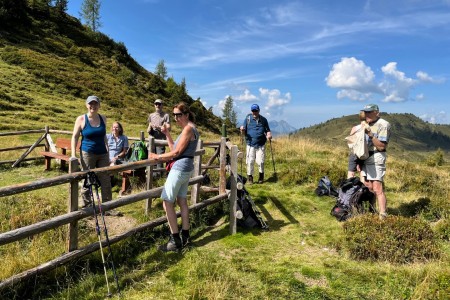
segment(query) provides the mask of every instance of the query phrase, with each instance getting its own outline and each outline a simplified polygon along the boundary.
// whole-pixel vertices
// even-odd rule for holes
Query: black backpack
[[[336,204],[334,206],[331,210],[330,214],[336,217],[336,219],[340,221],[344,221],[348,219],[357,214],[361,214],[365,212],[364,204],[366,201],[369,205],[369,211],[374,213],[374,202],[375,198],[373,193],[356,177],[351,178],[347,179],[342,182],[338,191],[338,196],[336,200]]]
[[[258,209],[255,203],[254,203],[244,185],[247,179],[238,174],[237,182],[242,184],[242,189],[237,189],[237,210],[236,215],[237,221],[237,225],[246,228],[260,228],[266,230],[270,229],[264,220],[261,215],[261,213]],[[231,184],[230,178],[228,178],[226,188],[229,189]]]
[[[338,197],[338,192],[332,184],[328,176],[324,176],[319,180],[318,185],[315,191],[316,195],[321,196],[329,196]]]

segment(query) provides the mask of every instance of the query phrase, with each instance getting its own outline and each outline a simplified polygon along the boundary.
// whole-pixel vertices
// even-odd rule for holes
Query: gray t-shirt
[[[163,112],[157,113],[159,112],[155,112],[150,114],[146,122],[152,125],[150,133],[151,137],[152,136],[156,139],[166,139],[166,135],[159,130],[154,127],[160,127],[165,123],[170,124],[170,121],[169,116],[167,113]]]

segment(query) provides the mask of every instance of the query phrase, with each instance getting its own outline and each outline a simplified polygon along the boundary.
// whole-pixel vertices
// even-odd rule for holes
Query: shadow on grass
[[[276,197],[268,197],[268,201],[269,199],[277,208],[288,220],[291,224],[297,224],[299,223],[295,218],[283,205]]]
[[[278,177],[277,173],[272,173],[272,174],[268,179],[267,177],[266,182],[274,183],[278,182]]]
[[[408,203],[403,203],[397,208],[388,208],[388,213],[394,215],[402,216],[407,217],[413,217],[420,214],[421,213],[430,209],[431,205],[431,200],[428,198],[420,198],[418,199]]]

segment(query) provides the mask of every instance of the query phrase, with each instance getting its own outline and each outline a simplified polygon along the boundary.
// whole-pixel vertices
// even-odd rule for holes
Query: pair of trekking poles
[[[118,293],[120,294],[118,279],[114,263],[113,253],[111,247],[102,206],[98,190],[100,186],[99,180],[95,172],[89,171],[86,175],[83,187],[89,189],[89,193],[92,200],[92,204],[93,208],[95,223],[95,227],[99,243],[100,250],[106,282],[108,294],[108,298],[112,296],[110,289],[108,277],[107,272],[107,262],[112,270]],[[105,261],[105,257],[103,249],[103,245],[101,236],[101,232],[99,220],[99,215],[101,216],[101,220],[103,232],[105,237],[106,244],[108,249],[108,254]],[[96,197],[98,206],[96,206],[94,196],[94,189]]]

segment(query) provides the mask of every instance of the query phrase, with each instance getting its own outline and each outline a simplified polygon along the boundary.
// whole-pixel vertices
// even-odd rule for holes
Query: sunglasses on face
[[[257,110],[252,110],[252,112],[260,112]]]
[[[173,116],[176,117],[180,117],[184,114],[182,113],[173,113]]]
[[[157,106],[161,106],[163,104],[159,103],[155,103],[154,105]]]

